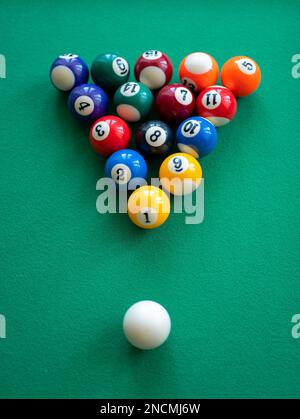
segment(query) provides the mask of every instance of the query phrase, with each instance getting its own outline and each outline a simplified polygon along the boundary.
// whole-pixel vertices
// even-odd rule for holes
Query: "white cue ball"
[[[168,313],[163,306],[153,301],[141,301],[132,305],[125,314],[123,321],[123,328],[125,336],[132,345],[140,349],[147,350],[156,348],[163,344],[169,336],[171,328],[171,321]]]

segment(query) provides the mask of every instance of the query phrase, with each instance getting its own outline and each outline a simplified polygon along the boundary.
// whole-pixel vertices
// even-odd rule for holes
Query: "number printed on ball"
[[[137,220],[143,225],[149,225],[154,224],[157,220],[157,212],[152,208],[142,208],[137,215]]]
[[[169,170],[173,173],[181,173],[185,172],[188,168],[189,164],[187,159],[185,157],[181,156],[175,156],[169,161],[168,166]]]
[[[119,184],[126,184],[130,181],[131,177],[131,172],[129,167],[124,164],[120,163],[121,164],[117,164],[112,168],[111,172],[111,176],[114,181]]]
[[[215,109],[219,106],[220,106],[222,99],[220,94],[215,90],[212,90],[208,92],[203,96],[202,101],[203,106],[207,109]]]
[[[255,73],[256,71],[256,67],[255,63],[251,60],[247,58],[243,58],[241,59],[236,61],[236,63],[241,71],[246,74],[249,75],[251,75]]]
[[[137,94],[139,92],[140,88],[139,84],[138,84],[134,82],[128,82],[122,86],[120,90],[122,95],[125,96],[133,96]]]
[[[105,139],[106,139],[110,132],[110,127],[108,123],[104,121],[102,121],[95,125],[93,129],[93,138],[97,141],[101,141]]]
[[[190,138],[196,136],[199,132],[201,128],[201,126],[199,122],[195,120],[188,120],[182,127],[181,132],[183,136]]]
[[[192,103],[193,99],[193,97],[190,91],[187,89],[183,87],[177,87],[175,91],[175,95],[176,99],[180,104],[184,105],[188,105]]]
[[[159,147],[165,143],[166,139],[166,132],[160,127],[156,126],[152,126],[146,131],[145,138],[147,142],[150,146]]]
[[[194,80],[192,80],[187,77],[183,77],[182,79],[182,83],[189,89],[192,91],[195,91],[197,89],[197,85],[192,81]]]
[[[162,54],[160,51],[156,50],[148,50],[143,53],[143,58],[151,60],[154,60],[159,58],[163,55]]]
[[[113,60],[112,64],[113,70],[118,76],[125,76],[128,74],[129,68],[127,61],[123,58],[121,57],[117,57]]]
[[[75,101],[74,106],[77,113],[83,116],[87,116],[91,114],[93,112],[94,108],[94,103],[92,99],[88,96],[79,96]]]

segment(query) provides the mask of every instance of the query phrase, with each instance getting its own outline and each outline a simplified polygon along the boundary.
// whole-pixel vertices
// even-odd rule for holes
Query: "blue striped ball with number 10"
[[[187,119],[182,122],[179,126],[176,133],[176,140],[178,149],[183,153],[187,153],[191,155],[196,158],[204,157],[213,151],[217,144],[217,131],[214,125],[208,120],[202,117],[193,116]]]

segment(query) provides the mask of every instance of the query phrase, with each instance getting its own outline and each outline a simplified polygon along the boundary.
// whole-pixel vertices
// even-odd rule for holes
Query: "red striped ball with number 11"
[[[237,102],[235,97],[231,91],[227,88],[223,86],[218,86],[217,85],[208,87],[201,92],[198,97],[196,103],[197,111],[198,115],[207,119],[211,122],[217,127],[225,125],[229,123],[234,117],[236,113],[237,109]]]

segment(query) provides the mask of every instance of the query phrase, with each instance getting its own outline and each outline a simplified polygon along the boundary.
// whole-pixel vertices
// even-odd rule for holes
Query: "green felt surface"
[[[300,5],[298,1],[255,0],[250,2],[214,1],[86,1],[32,2],[2,0],[0,8],[0,51],[7,59],[7,79],[0,79],[0,121],[1,125],[0,160],[1,185],[0,312],[6,316],[7,339],[0,339],[0,397],[300,397],[300,341],[291,337],[291,317],[300,311],[300,215],[299,185],[300,181],[299,101],[300,81],[291,77],[291,56],[299,52]],[[127,57],[132,67],[139,53],[152,48],[163,50],[170,56],[176,68],[187,53],[200,50],[211,53],[220,65],[233,55],[247,54],[261,65],[263,80],[260,89],[252,96],[239,101],[238,113],[233,123],[219,130],[219,144],[215,152],[202,161],[205,180],[205,221],[198,225],[184,225],[184,215],[172,214],[163,228],[153,231],[140,231],[123,215],[99,215],[95,209],[97,180],[103,173],[104,160],[93,153],[88,143],[87,130],[70,117],[65,100],[50,84],[48,74],[50,64],[58,54],[71,51],[81,55],[90,63],[99,52],[115,50]],[[122,335],[121,324],[123,315],[128,306],[141,299],[153,299],[166,306],[172,319],[173,329],[168,342],[159,349],[149,352],[138,351],[129,346]]]

